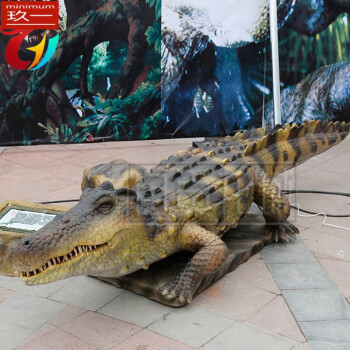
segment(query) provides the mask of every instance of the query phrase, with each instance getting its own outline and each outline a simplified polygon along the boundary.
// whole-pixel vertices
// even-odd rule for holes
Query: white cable
[[[324,216],[324,219],[322,225],[327,226],[328,226],[340,229],[350,230],[350,228],[346,227],[338,226],[339,225],[330,224],[326,223],[327,217],[328,216],[324,213],[323,212],[315,214],[300,214],[300,211],[301,207],[299,203],[292,203],[291,206],[297,206],[297,211],[298,209],[297,215],[300,217],[308,218],[309,217],[322,216],[320,215]]]

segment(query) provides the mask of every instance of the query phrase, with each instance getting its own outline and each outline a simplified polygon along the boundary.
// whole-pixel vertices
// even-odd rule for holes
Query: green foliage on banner
[[[160,53],[161,51],[161,26],[159,22],[155,22],[153,25],[148,28],[146,32],[147,40],[147,41],[150,46],[154,45],[156,52]]]
[[[71,129],[65,124],[61,124],[61,126],[54,129],[49,125],[44,126],[41,122],[37,124],[44,129],[50,139],[51,143],[57,143],[55,144],[72,142],[73,140],[73,134]]]
[[[95,98],[94,104],[87,101],[83,101],[82,109],[84,117],[77,125],[82,129],[71,138],[75,142],[81,142],[89,139],[92,141],[93,139],[106,138],[110,140],[127,140],[132,139],[136,135],[137,138],[148,138],[152,136],[160,120],[160,111],[158,110],[154,115],[148,116],[147,112],[140,101],[157,101],[160,97],[160,91],[152,84],[143,82],[136,92],[123,99],[105,99],[100,95]]]
[[[73,96],[78,98],[83,114],[77,125],[77,131],[69,138],[70,142],[80,142],[97,140],[101,138],[111,140],[143,139],[152,137],[161,119],[161,110],[145,110],[144,105],[145,101],[155,100],[154,105],[159,107],[160,96],[159,87],[161,76],[160,60],[161,42],[161,29],[160,20],[161,0],[146,0],[150,7],[155,7],[157,20],[145,31],[146,39],[149,46],[146,51],[143,59],[144,75],[144,81],[135,92],[125,98],[106,99],[102,97],[118,76],[128,54],[128,43],[115,40],[108,42],[104,42],[95,47],[88,69],[88,91],[94,95],[93,102],[80,98],[80,74],[82,57],[77,58],[64,76],[63,81],[67,89],[76,89],[77,93]],[[46,127],[46,131],[52,142],[68,138],[58,131]]]
[[[155,114],[145,119],[143,126],[142,124],[141,133],[141,139],[147,139],[153,136],[156,131],[158,126],[161,121],[161,112],[159,109]]]
[[[288,28],[284,28],[279,35],[280,39],[279,52],[280,50],[280,67],[283,78],[287,79],[287,84],[299,82],[303,78],[310,73],[326,65],[344,61],[350,61],[350,33],[349,14],[342,15],[322,32],[312,37],[302,35]]]
[[[147,3],[151,6],[149,7],[153,7],[155,6],[156,15],[156,19],[159,19],[161,16],[161,0],[146,0],[146,4]]]
[[[79,83],[80,75],[79,75],[81,68],[81,64],[82,58],[78,57],[70,66],[63,76],[61,78],[66,90],[71,90],[80,88],[79,87]]]

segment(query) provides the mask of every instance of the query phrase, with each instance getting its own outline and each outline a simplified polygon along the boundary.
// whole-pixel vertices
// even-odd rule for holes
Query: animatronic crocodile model
[[[314,155],[322,152],[344,139],[350,132],[350,123],[311,121],[298,126],[287,124],[268,133],[263,129],[248,131],[196,148],[191,148],[163,161],[132,188],[115,189],[109,181],[93,189],[89,188],[84,191],[78,204],[70,210],[35,233],[25,237],[16,245],[12,256],[15,269],[27,285],[47,283],[72,276],[85,274],[101,277],[118,277],[134,272],[181,250],[197,251],[182,272],[172,281],[162,287],[162,293],[172,300],[178,297],[180,301],[191,301],[202,278],[215,271],[226,259],[228,252],[224,243],[220,238],[225,232],[237,225],[242,216],[246,214],[253,201],[262,207],[263,214],[276,239],[288,240],[287,235],[294,237],[299,230],[287,220],[291,209],[288,201],[271,179],[278,174],[297,165]]]

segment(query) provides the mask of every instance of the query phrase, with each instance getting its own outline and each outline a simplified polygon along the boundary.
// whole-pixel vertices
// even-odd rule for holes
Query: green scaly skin
[[[245,215],[254,201],[262,208],[264,217],[274,233],[276,239],[288,240],[288,235],[294,237],[299,230],[287,221],[290,211],[289,202],[271,179],[278,174],[335,145],[349,134],[350,124],[336,122],[327,124],[320,121],[311,121],[298,126],[285,125],[270,132],[265,129],[258,129],[204,145],[200,148],[190,148],[164,160],[131,189],[115,189],[109,181],[93,189],[89,188],[84,191],[78,204],[66,213],[36,232],[20,240],[13,254],[13,265],[27,285],[41,284],[77,275],[90,275],[102,277],[118,277],[134,272],[181,250],[189,250],[197,252],[176,279],[162,287],[162,293],[170,299],[179,298],[180,302],[191,302],[201,280],[220,266],[228,255],[227,248],[220,237],[231,228],[236,227],[241,217]]]

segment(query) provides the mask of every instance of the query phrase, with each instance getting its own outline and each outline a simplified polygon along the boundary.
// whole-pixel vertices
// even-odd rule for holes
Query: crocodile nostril
[[[70,222],[70,218],[68,217],[66,217],[61,220],[65,223],[69,223]]]
[[[26,240],[24,243],[25,246],[28,246],[30,244],[30,240]]]

